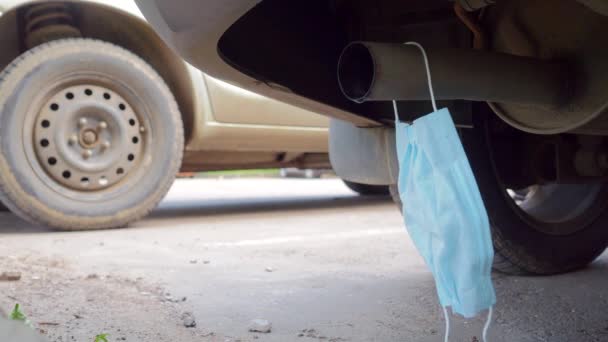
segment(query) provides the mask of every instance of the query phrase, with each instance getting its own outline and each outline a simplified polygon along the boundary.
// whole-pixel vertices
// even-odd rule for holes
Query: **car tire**
[[[480,115],[475,115],[474,130],[463,130],[462,140],[475,176],[490,219],[495,253],[494,268],[502,273],[525,275],[546,275],[562,273],[585,267],[605,250],[608,242],[608,185],[604,183],[576,184],[547,184],[538,186],[523,205],[513,194],[522,196],[519,191],[511,191],[511,196],[502,182],[500,174],[502,168],[497,166],[495,158],[504,157],[495,153],[495,135],[491,129],[497,125],[503,130],[515,130],[501,121],[484,106]],[[514,144],[505,143],[507,149],[514,149]],[[517,130],[516,134],[526,134]]]
[[[359,183],[343,180],[344,184],[350,189],[360,195],[367,196],[386,196],[390,195],[389,188],[388,186],[380,185],[371,185]]]
[[[0,199],[13,212],[28,221],[62,230],[80,230],[124,227],[148,214],[167,193],[181,165],[184,142],[183,128],[179,109],[171,92],[160,76],[143,60],[129,51],[109,43],[87,39],[66,39],[46,43],[29,50],[19,57],[0,74]]]
[[[551,221],[543,221],[524,209],[519,200],[511,196],[501,181],[493,160],[491,135],[489,129],[492,120],[499,120],[490,112],[475,116],[474,129],[462,129],[461,134],[462,142],[480,190],[489,217],[495,254],[493,269],[503,273],[517,275],[546,275],[562,273],[582,268],[591,262],[605,250],[608,243],[608,202],[608,187],[604,184],[591,184],[587,186],[597,194],[593,204],[572,219],[563,222]],[[533,195],[548,197],[543,201],[543,197],[536,199],[535,207],[538,213],[544,204],[547,209],[543,209],[545,217],[565,215],[566,211],[579,205],[581,196],[586,197],[584,185],[553,185],[551,189],[554,198],[540,192]],[[402,206],[396,184],[390,188],[394,199],[400,210]],[[569,208],[549,202],[572,203]],[[517,195],[521,196],[521,192],[516,191]]]

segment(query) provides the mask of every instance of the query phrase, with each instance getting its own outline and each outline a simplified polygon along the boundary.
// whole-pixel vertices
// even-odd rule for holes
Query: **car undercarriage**
[[[393,99],[397,101],[400,120],[409,122],[432,111],[425,70],[420,51],[404,42],[418,42],[427,52],[438,106],[450,109],[479,185],[490,218],[497,259],[494,268],[511,273],[551,274],[583,267],[605,249],[608,239],[606,227],[608,200],[608,158],[605,137],[608,133],[608,43],[608,5],[600,0],[432,0],[343,1],[339,0],[290,1],[208,1],[204,5],[188,0],[174,2],[157,1],[156,6],[140,3],[143,13],[163,37],[190,62],[211,74],[246,88],[333,117],[330,138],[330,158],[337,173],[345,179],[370,184],[395,184],[398,171],[395,160]],[[198,20],[185,12],[197,12],[210,20]]]

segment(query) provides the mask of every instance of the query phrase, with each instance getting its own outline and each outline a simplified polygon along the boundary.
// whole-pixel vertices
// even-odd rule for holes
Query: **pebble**
[[[21,278],[21,272],[2,272],[0,275],[0,281],[19,281]]]
[[[250,332],[271,333],[272,325],[268,320],[260,319],[255,319],[250,322],[249,329]]]
[[[181,316],[182,321],[184,326],[188,328],[191,328],[196,327],[196,322],[194,316],[191,312],[184,312]]]
[[[166,301],[174,303],[183,302],[185,302],[187,299],[187,297],[174,298],[174,297],[170,295],[166,295],[160,300],[162,301]]]
[[[307,337],[312,338],[319,339],[320,337],[315,329],[309,328],[311,329],[303,329],[301,332],[302,335]]]
[[[274,269],[270,267],[266,267],[265,270],[267,272],[273,272],[274,270]]]

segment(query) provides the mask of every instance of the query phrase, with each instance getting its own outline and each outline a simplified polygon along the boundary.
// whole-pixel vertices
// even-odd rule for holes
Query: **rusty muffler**
[[[435,95],[437,99],[453,100],[457,99],[555,107],[563,106],[568,100],[568,69],[561,63],[543,61],[533,58],[469,49],[445,48],[426,48],[430,67]],[[356,102],[394,100],[426,100],[430,98],[424,62],[421,52],[417,47],[411,45],[369,42],[352,42],[344,49],[338,62],[338,77],[340,88],[346,97]]]

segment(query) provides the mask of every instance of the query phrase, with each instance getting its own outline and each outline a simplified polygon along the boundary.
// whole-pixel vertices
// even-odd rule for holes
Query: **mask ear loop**
[[[487,333],[489,329],[491,324],[493,311],[493,307],[492,306],[490,308],[489,307],[488,316],[485,324],[483,330],[482,334],[483,342],[487,342]]]
[[[405,45],[412,45],[417,47],[421,52],[423,56],[426,71],[429,89],[432,105],[434,112],[438,111],[437,107],[433,88],[431,75],[429,63],[427,55],[425,49],[419,43],[415,42],[406,42]]]
[[[392,100],[393,107],[395,118],[395,123],[399,123],[400,122],[398,110],[396,101],[394,100]]]
[[[447,308],[442,306],[445,320],[445,329],[444,342],[449,342],[450,326],[449,313],[448,315]]]
[[[433,109],[435,112],[438,110],[434,93],[430,69],[428,58],[425,49],[419,43],[415,42],[405,42],[404,45],[412,45],[417,47],[421,52],[423,56],[426,72],[430,95]],[[395,118],[395,122],[400,122],[399,117],[396,100],[392,100]]]

